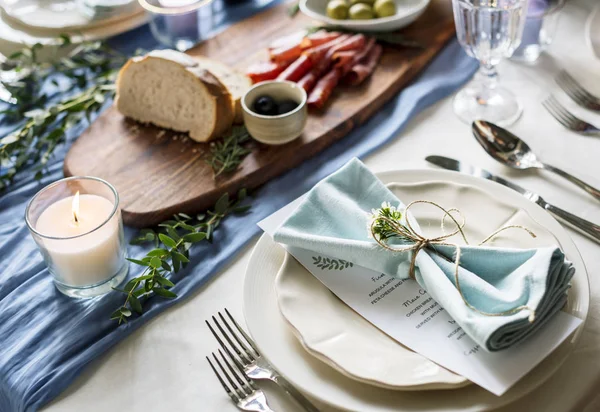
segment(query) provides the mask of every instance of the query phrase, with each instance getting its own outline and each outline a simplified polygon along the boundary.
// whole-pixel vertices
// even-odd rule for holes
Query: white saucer
[[[278,309],[275,287],[275,279],[285,257],[285,251],[271,240],[267,235],[263,235],[256,247],[248,265],[244,287],[244,311],[247,325],[260,350],[290,382],[309,395],[342,410],[375,412],[388,411],[477,411],[494,409],[511,402],[530,392],[552,376],[573,350],[582,328],[569,340],[565,342],[538,366],[500,398],[475,385],[453,390],[430,392],[415,392],[391,390],[372,386],[347,377],[307,352],[299,342]],[[408,170],[379,173],[378,177],[386,183],[396,182],[411,183],[438,181],[468,185],[480,188],[494,198],[523,211],[553,235],[577,269],[569,298],[569,305],[566,311],[582,319],[586,318],[589,305],[589,288],[586,270],[578,251],[566,231],[545,211],[516,193],[495,183],[452,172],[433,170]]]
[[[62,31],[53,29],[36,29],[15,23],[4,11],[0,11],[0,53],[7,55],[22,49],[24,45],[31,45],[38,43],[45,45],[59,45],[58,36]],[[148,15],[144,12],[138,12],[128,18],[117,21],[113,23],[98,26],[83,30],[67,31],[65,32],[71,36],[72,43],[79,43],[84,41],[104,39],[136,28],[144,24],[148,21]]]
[[[25,26],[29,29],[78,30],[86,29],[115,23],[115,22],[128,19],[142,11],[141,7],[137,7],[133,11],[104,19],[93,19],[83,14],[79,9],[75,0],[0,0],[0,4],[7,16],[11,18],[18,23]]]

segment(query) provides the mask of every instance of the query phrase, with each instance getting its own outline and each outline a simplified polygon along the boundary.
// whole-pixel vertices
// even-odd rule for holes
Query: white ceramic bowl
[[[262,143],[272,145],[278,145],[287,143],[295,139],[301,135],[306,123],[308,114],[306,105],[307,99],[307,94],[305,90],[294,82],[278,80],[260,82],[248,90],[241,100],[244,122],[249,133],[253,138]],[[262,95],[267,95],[279,102],[289,99],[298,102],[298,107],[291,111],[280,115],[271,116],[258,114],[252,110],[252,106],[255,100]]]
[[[397,30],[406,26],[413,22],[423,13],[431,0],[394,0],[396,4],[397,12],[394,16],[367,20],[341,20],[329,18],[326,13],[326,9],[328,0],[300,0],[299,6],[301,11],[308,16],[331,26],[336,26],[359,31],[376,32],[385,32]]]

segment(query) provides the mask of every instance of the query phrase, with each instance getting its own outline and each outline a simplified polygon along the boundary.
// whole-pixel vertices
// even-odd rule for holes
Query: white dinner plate
[[[590,15],[587,20],[585,29],[586,41],[588,45],[591,49],[596,57],[600,60],[600,5],[597,5]]]
[[[114,23],[118,21],[130,18],[135,14],[144,11],[139,7],[132,7],[131,11],[122,13],[109,18],[99,19],[93,19],[83,14],[79,9],[76,0],[0,0],[0,5],[8,16],[21,24],[26,26],[31,29],[51,29],[63,31],[66,30],[80,30]]]
[[[275,279],[286,254],[283,248],[274,243],[268,235],[263,235],[256,246],[248,265],[244,287],[244,311],[247,325],[260,350],[290,382],[309,395],[342,410],[361,411],[477,411],[493,409],[513,401],[533,390],[551,376],[567,358],[575,346],[582,327],[538,366],[500,398],[475,385],[453,390],[430,392],[415,392],[391,390],[373,386],[348,377],[311,355],[304,349],[279,311],[275,286]],[[516,193],[496,183],[453,172],[433,170],[406,170],[377,173],[378,177],[385,183],[397,182],[407,184],[437,181],[476,187],[487,193],[490,199],[499,199],[514,208],[520,209],[552,234],[577,269],[569,296],[569,302],[566,311],[585,320],[589,304],[589,288],[586,270],[576,247],[564,229],[545,211]],[[477,205],[469,202],[466,196],[458,196],[463,213],[468,216]],[[431,193],[432,199],[444,204],[443,200]]]
[[[431,0],[395,0],[397,12],[394,16],[367,20],[341,20],[329,18],[326,13],[326,9],[328,0],[300,0],[299,5],[301,11],[306,15],[312,18],[328,25],[341,27],[358,31],[377,32],[392,31],[400,29],[407,26],[418,18],[423,13]]]

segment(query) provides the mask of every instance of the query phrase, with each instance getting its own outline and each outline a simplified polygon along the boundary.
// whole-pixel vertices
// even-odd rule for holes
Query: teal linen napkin
[[[461,289],[466,300],[477,310],[468,307],[455,286],[454,246],[435,245],[439,255],[428,249],[422,250],[416,257],[415,279],[449,314],[476,343],[490,351],[505,349],[527,338],[564,306],[574,268],[557,246],[534,249],[515,249],[475,246],[461,246],[459,277]],[[301,202],[299,206],[275,232],[274,239],[279,243],[314,251],[399,278],[408,278],[411,253],[387,251],[369,237],[370,210],[379,208],[384,201],[401,209],[405,207],[395,195],[357,159],[353,159],[339,170],[316,185]],[[485,315],[477,311],[498,314],[522,306],[530,308],[509,315],[495,316]],[[419,232],[418,223],[409,215],[413,229]]]

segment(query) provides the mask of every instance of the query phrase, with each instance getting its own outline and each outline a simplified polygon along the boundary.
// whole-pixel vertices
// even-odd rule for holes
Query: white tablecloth
[[[58,399],[47,407],[46,411],[122,411],[135,412],[164,411],[232,411],[236,410],[209,368],[204,357],[218,347],[203,321],[225,306],[242,321],[242,291],[245,269],[254,244],[250,244],[227,268],[187,301],[159,316],[91,365]],[[561,66],[567,69],[600,97],[600,61],[595,59],[584,40],[584,24],[596,0],[569,1],[563,12],[555,42],[549,54],[542,57],[537,65],[528,67],[511,61],[500,65],[501,83],[516,93],[524,105],[524,116],[510,129],[524,138],[544,161],[568,170],[600,188],[600,138],[583,137],[570,132],[560,126],[542,107],[541,102],[551,89],[557,89],[551,77]],[[394,142],[365,159],[367,165],[376,171],[397,168],[427,167],[423,160],[426,155],[439,154],[461,159],[507,177],[543,195],[546,200],[589,220],[600,222],[600,205],[588,195],[560,178],[544,172],[518,172],[507,169],[488,157],[472,136],[468,126],[460,122],[453,113],[451,98],[438,103],[415,118]],[[587,266],[590,278],[592,300],[588,319],[578,348],[552,378],[535,391],[501,411],[600,411],[600,400],[595,399],[600,378],[600,246],[575,233],[571,232]],[[264,386],[274,411],[299,411],[267,382]],[[600,116],[579,109],[558,91],[558,96],[570,109],[600,126]]]

